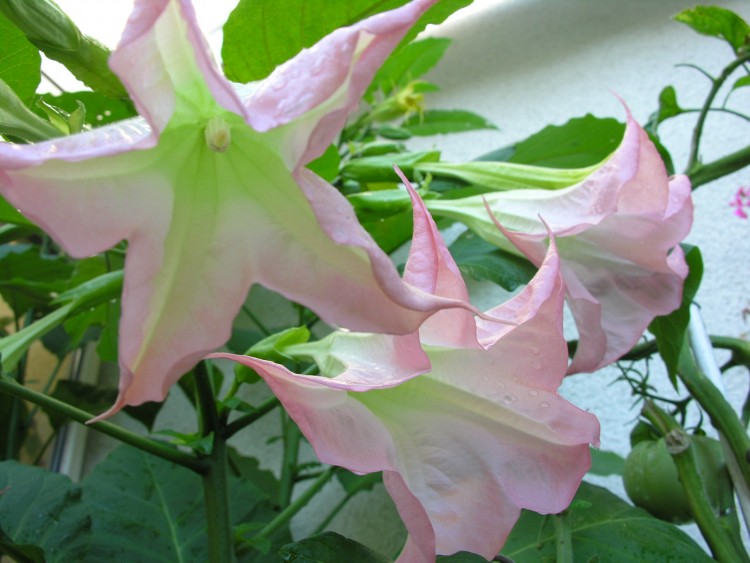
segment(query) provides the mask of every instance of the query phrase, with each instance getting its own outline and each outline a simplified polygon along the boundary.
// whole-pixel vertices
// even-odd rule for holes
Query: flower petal
[[[446,201],[432,200],[426,203],[431,212],[461,220],[487,240],[512,251],[511,242],[535,264],[540,264],[545,254],[548,234],[539,216],[548,224],[557,241],[562,262],[561,268],[579,332],[579,345],[569,372],[594,371],[614,361],[632,347],[655,316],[667,314],[680,305],[687,268],[678,245],[688,233],[692,222],[692,206],[689,182],[685,177],[667,178],[663,163],[647,135],[628,114],[628,122],[622,143],[612,157],[583,182],[561,190],[521,190],[483,195],[497,219],[507,230],[505,237],[486,216],[482,198],[477,197]]]
[[[260,132],[275,129],[281,135],[279,146],[284,148],[289,167],[303,166],[321,155],[342,129],[349,114],[357,108],[360,99],[378,69],[414,23],[437,0],[415,0],[399,8],[369,17],[350,26],[336,30],[309,49],[305,49],[292,59],[276,68],[268,78],[262,81],[245,102],[250,125]]]
[[[515,325],[501,324],[502,335],[483,320],[488,349],[429,346],[425,348],[433,366],[429,374],[395,378],[389,375],[401,360],[394,352],[408,336],[392,337],[388,348],[382,336],[339,333],[321,344],[300,345],[303,353],[317,347],[319,354],[314,355],[324,376],[297,375],[276,364],[252,358],[219,354],[212,356],[232,359],[254,368],[263,377],[312,444],[321,461],[343,466],[356,472],[384,471],[384,480],[410,535],[399,562],[432,562],[436,555],[466,550],[491,558],[498,552],[523,507],[546,513],[557,512],[567,507],[590,464],[589,443],[598,443],[599,426],[594,416],[583,412],[556,395],[567,365],[567,350],[560,323],[563,293],[554,243],[537,277],[499,313],[503,318],[515,313]],[[363,376],[384,358],[385,369]],[[342,361],[337,351],[352,352]]]

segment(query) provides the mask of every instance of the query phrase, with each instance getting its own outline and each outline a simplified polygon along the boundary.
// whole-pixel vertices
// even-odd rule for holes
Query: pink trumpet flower
[[[523,253],[537,266],[544,261],[547,250],[548,228],[556,240],[569,304],[578,327],[579,343],[568,373],[594,371],[616,360],[633,347],[655,317],[668,314],[680,306],[684,282],[688,269],[679,243],[690,233],[693,211],[690,180],[682,174],[668,179],[663,162],[647,134],[628,113],[626,130],[621,144],[611,157],[582,181],[563,189],[525,189],[492,193],[457,200],[430,200],[427,206],[433,214],[459,219],[486,240],[506,249]],[[486,204],[505,229],[501,232],[486,211]]]
[[[428,319],[416,333],[400,336],[337,332],[318,342],[284,347],[284,354],[315,359],[322,375],[299,375],[276,363],[245,356],[214,354],[249,366],[262,376],[301,429],[323,462],[342,466],[358,474],[383,471],[384,482],[410,534],[398,561],[402,563],[434,563],[436,555],[466,550],[492,559],[499,551],[524,507],[542,513],[557,513],[567,507],[590,465],[589,444],[598,444],[599,426],[595,416],[580,410],[556,394],[567,368],[567,347],[562,332],[563,287],[557,251],[552,241],[537,275],[520,294],[485,314],[498,322],[475,318],[468,310],[444,309]],[[412,190],[415,212],[415,232],[404,278],[424,290],[455,299],[468,299],[466,287],[427,210]]]
[[[379,66],[416,20],[436,0],[418,0],[338,30],[284,64],[262,82],[237,90],[220,74],[211,57],[189,0],[137,0],[119,45],[109,64],[125,85],[141,117],[72,136],[29,145],[0,144],[0,194],[49,233],[72,257],[84,257],[108,249],[124,240],[128,241],[120,330],[120,391],[116,403],[103,417],[111,415],[123,406],[163,399],[171,385],[198,360],[228,340],[232,321],[253,283],[260,283],[315,310],[327,322],[353,329],[408,334],[436,309],[464,304],[437,297],[403,283],[389,259],[360,226],[350,205],[333,187],[304,167],[333,141]]]

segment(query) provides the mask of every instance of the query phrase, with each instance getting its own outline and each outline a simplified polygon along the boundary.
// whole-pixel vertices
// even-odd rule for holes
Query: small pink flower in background
[[[614,361],[633,347],[655,317],[668,314],[680,306],[684,280],[688,271],[679,243],[687,236],[692,224],[692,204],[689,178],[682,175],[668,178],[663,162],[647,134],[629,114],[622,143],[609,159],[581,182],[562,189],[527,189],[488,193],[480,196],[451,200],[432,199],[426,203],[431,213],[461,220],[486,240],[512,251],[521,251],[536,265],[541,264],[547,252],[548,227],[538,218],[543,218],[557,242],[568,301],[578,328],[579,342],[569,373],[594,371]],[[485,201],[505,230],[501,233],[486,212]]]
[[[599,425],[595,417],[562,399],[556,392],[567,370],[567,345],[562,333],[563,288],[557,251],[552,242],[536,276],[520,294],[485,314],[499,322],[476,319],[467,310],[446,309],[429,318],[415,334],[400,336],[336,332],[321,341],[287,347],[283,353],[315,360],[322,375],[299,375],[274,362],[228,354],[212,354],[248,365],[263,377],[310,442],[321,460],[360,473],[383,471],[384,482],[410,534],[398,563],[434,563],[436,555],[466,550],[492,559],[499,551],[524,507],[542,513],[558,513],[568,506],[590,464],[589,444],[599,444]],[[415,207],[414,236],[404,278],[421,289],[456,299],[469,299],[464,281],[426,209],[410,187]]]
[[[750,210],[750,187],[740,187],[735,194],[733,199],[728,205],[735,208],[734,213],[737,217],[744,219],[748,219],[748,210]]]
[[[125,406],[164,398],[170,386],[199,359],[228,340],[232,321],[253,283],[260,283],[315,310],[327,322],[356,330],[409,333],[436,309],[458,304],[404,284],[392,263],[359,224],[350,205],[338,191],[304,167],[334,140],[379,66],[411,26],[435,0],[418,0],[336,31],[275,70],[266,80],[243,89],[250,92],[242,98],[215,67],[188,0],[138,0],[111,63],[143,117],[72,136],[31,145],[0,144],[0,194],[43,228],[73,257],[83,257],[106,250],[124,240],[128,242],[120,330],[120,392],[116,403],[103,417]]]

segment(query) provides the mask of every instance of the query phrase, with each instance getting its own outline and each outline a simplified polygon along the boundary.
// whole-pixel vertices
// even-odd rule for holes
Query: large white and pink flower
[[[668,314],[680,306],[684,281],[688,270],[679,243],[687,236],[692,224],[691,187],[687,176],[668,177],[662,160],[647,134],[629,115],[622,143],[610,158],[581,181],[562,189],[521,189],[452,200],[431,199],[426,203],[433,214],[457,219],[488,241],[508,250],[524,253],[536,266],[542,263],[547,252],[548,228],[556,240],[569,304],[577,324],[580,339],[569,373],[594,371],[616,360],[633,347],[655,317]],[[501,233],[487,210],[487,205],[504,229]]]
[[[163,399],[170,385],[199,359],[228,340],[232,321],[253,282],[262,284],[315,310],[325,321],[351,329],[411,333],[432,311],[458,303],[437,297],[403,283],[389,259],[360,226],[350,205],[334,188],[304,167],[332,143],[381,63],[415,21],[436,0],[418,0],[338,30],[276,69],[265,81],[243,89],[243,96],[219,73],[201,35],[189,0],[138,0],[110,64],[127,89],[141,117],[69,137],[28,145],[0,144],[0,193],[51,235],[71,256],[82,257],[104,251],[124,240],[128,242],[120,330],[120,394],[109,415],[124,405]]]
[[[563,287],[557,251],[552,242],[537,275],[520,294],[485,314],[498,322],[476,319],[468,310],[446,309],[429,318],[415,334],[398,336],[337,332],[318,342],[287,347],[283,353],[315,359],[321,375],[297,375],[279,364],[246,356],[214,354],[249,366],[262,376],[311,443],[322,462],[343,466],[356,473],[383,471],[384,481],[410,534],[399,563],[434,563],[436,555],[466,550],[491,558],[496,556],[524,507],[542,513],[558,513],[568,506],[590,464],[589,444],[598,444],[599,426],[596,418],[562,399],[556,392],[567,370],[567,347],[562,331]],[[412,190],[415,207],[415,232],[404,278],[427,292],[462,300],[468,299],[466,286],[426,209]]]

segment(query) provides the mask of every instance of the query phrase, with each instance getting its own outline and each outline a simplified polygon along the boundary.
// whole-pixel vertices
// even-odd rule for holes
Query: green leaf
[[[659,352],[667,368],[670,379],[675,386],[678,363],[690,319],[690,306],[700,284],[703,273],[703,263],[701,254],[698,247],[683,244],[683,249],[685,253],[685,258],[689,268],[689,272],[684,284],[682,303],[680,307],[668,315],[655,318],[648,327],[649,331],[655,336]]]
[[[652,517],[645,510],[634,508],[605,489],[583,482],[568,512],[567,518],[571,528],[574,560],[583,562],[592,561],[637,561],[641,563],[662,563],[666,561],[699,563],[713,561],[694,541],[676,526]],[[524,511],[510,535],[501,553],[517,563],[555,562],[555,531],[552,519],[529,511]]]
[[[436,563],[486,563],[487,560],[483,557],[476,554],[470,553],[465,551],[461,551],[451,555],[438,555],[436,559]]]
[[[363,491],[370,490],[376,485],[382,482],[382,472],[371,473],[363,475],[359,475],[343,469],[339,469],[336,474],[337,479],[344,489],[349,497],[357,493]]]
[[[426,136],[440,134],[463,132],[484,129],[497,129],[496,126],[481,116],[472,112],[464,110],[429,110],[420,115],[413,115],[402,123],[402,127],[414,135],[421,136]]]
[[[14,461],[0,462],[0,553],[22,553],[31,561],[45,561],[49,563],[66,563],[72,561],[84,561],[90,536],[91,518],[81,506],[81,490],[65,476],[47,471],[41,468],[21,464]],[[38,558],[39,550],[44,552],[43,560]]]
[[[37,49],[29,42],[21,31],[6,17],[0,13],[0,52],[0,78],[10,87],[26,106],[30,105],[40,81],[41,58]]]
[[[404,87],[410,82],[423,75],[437,64],[443,56],[452,40],[445,38],[430,38],[419,41],[413,42],[387,59],[381,68],[376,73],[366,95],[377,89],[387,96],[394,91]]]
[[[33,142],[42,141],[60,136],[60,132],[48,122],[32,112],[6,83],[0,78],[0,135],[16,137],[24,141]]]
[[[85,108],[85,124],[93,128],[135,117],[137,113],[132,103],[126,100],[112,98],[96,92],[84,91],[65,93],[60,95],[44,94],[41,97],[43,101],[50,105],[61,109],[70,114],[77,112],[80,102]]]
[[[206,528],[206,517],[200,476],[186,469],[127,446],[120,446],[101,463],[82,481],[83,501],[92,514],[92,544],[87,561],[207,561]],[[270,500],[265,490],[249,479],[230,477],[231,521],[235,524],[259,520],[270,521]],[[285,529],[271,539],[288,541],[289,532]],[[258,556],[254,561],[273,561],[279,558]]]
[[[536,273],[538,269],[524,258],[504,251],[478,237],[471,231],[466,231],[459,236],[449,248],[459,269],[464,276],[469,276],[479,280],[487,280],[493,282],[509,291],[515,290],[518,286],[527,284]]]
[[[0,223],[7,223],[15,225],[28,226],[34,226],[34,224],[26,218],[14,207],[2,197],[0,197]]]
[[[598,118],[588,113],[586,116],[572,119],[560,126],[550,125],[523,141],[516,144],[514,153],[508,160],[515,163],[561,168],[582,168],[598,164],[615,151],[623,137],[625,125],[612,118]]]
[[[670,85],[666,87],[660,92],[659,99],[659,110],[653,115],[652,115],[649,121],[652,130],[662,122],[668,119],[684,113],[684,109],[679,105],[674,87]]]
[[[371,213],[364,217],[358,213],[358,217],[362,225],[373,238],[383,251],[387,253],[391,253],[402,245],[412,237],[413,223],[412,209],[384,217],[378,216],[373,218]]]
[[[0,294],[11,307],[17,317],[21,315],[30,308],[47,308],[54,294],[64,290],[73,270],[73,265],[64,258],[58,256],[42,255],[38,246],[26,244],[17,244],[0,246]]]
[[[393,9],[407,3],[407,0],[348,0],[345,5],[327,0],[292,0],[285,2],[274,0],[241,0],[229,17],[223,28],[224,40],[221,53],[225,74],[232,81],[244,83],[265,78],[275,67],[296,55],[302,48],[309,47],[336,29],[353,24],[374,14]],[[455,11],[470,4],[472,0],[443,0],[426,12],[406,35],[403,44],[409,41],[428,24],[441,22]],[[252,36],[248,39],[248,31],[252,30]],[[297,15],[291,19],[290,14]]]
[[[674,16],[675,20],[686,24],[699,33],[705,35],[723,39],[731,45],[735,53],[739,54],[743,47],[750,45],[750,26],[738,15],[730,10],[716,6],[696,6],[695,8],[687,9]]]
[[[335,145],[331,144],[327,149],[324,154],[319,157],[308,164],[307,168],[314,172],[327,181],[332,182],[338,175],[341,158]]]
[[[602,476],[613,475],[622,475],[625,460],[619,455],[613,452],[601,450],[595,448],[591,448],[592,464],[589,473]]]
[[[393,561],[384,555],[380,554],[357,542],[334,532],[324,532],[282,547],[279,553],[282,561],[293,563],[390,563]]]
[[[735,90],[739,88],[750,86],[750,76],[742,76],[735,81],[732,87],[732,90]]]

